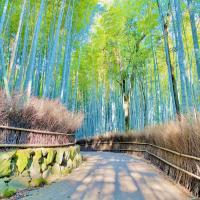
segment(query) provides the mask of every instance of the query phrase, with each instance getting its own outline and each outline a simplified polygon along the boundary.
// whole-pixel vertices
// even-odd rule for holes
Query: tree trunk
[[[195,17],[194,12],[192,6],[192,0],[187,0],[189,13],[190,17],[190,21],[191,25],[192,33],[193,42],[195,55],[196,65],[198,77],[199,82],[200,80],[200,53],[198,39],[197,30],[195,22]]]
[[[148,122],[147,106],[147,97],[145,93],[145,89],[142,82],[140,81],[139,80],[140,86],[140,88],[141,96],[143,100],[142,103],[144,104],[142,105],[144,110],[143,111],[143,118],[144,122],[143,120],[144,124],[143,122],[143,128],[147,126]]]
[[[14,87],[14,80],[16,68],[15,69],[16,62],[15,64],[16,60],[16,57],[17,53],[20,40],[21,36],[22,28],[23,24],[24,16],[26,9],[26,1],[28,0],[24,0],[22,9],[19,23],[18,28],[18,29],[15,40],[13,50],[11,57],[10,65],[11,73],[9,79],[9,86],[10,92]]]
[[[182,95],[182,109],[184,113],[187,109],[188,103],[187,97],[189,96],[188,93],[188,80],[185,69],[185,56],[183,40],[182,35],[182,22],[181,9],[179,0],[174,0],[174,4],[176,17],[177,33],[178,38],[177,45],[178,48],[177,49],[178,60],[180,72],[181,85]]]
[[[127,94],[123,94],[123,106],[125,117],[125,127],[126,131],[129,131],[130,129],[130,110],[129,112],[130,108],[130,96],[129,94],[125,95]]]
[[[54,67],[55,60],[57,47],[58,45],[59,35],[62,23],[63,15],[64,15],[64,11],[66,0],[62,0],[62,2],[59,13],[57,26],[56,28],[56,32],[55,34],[53,46],[51,56],[49,63],[49,64],[46,77],[44,89],[43,93],[43,97],[50,97],[51,91],[50,92],[50,88],[52,81],[53,77]]]
[[[34,66],[36,53],[37,46],[39,34],[40,29],[44,12],[45,4],[45,0],[42,0],[40,6],[40,8],[37,21],[34,32],[31,48],[30,53],[28,60],[27,70],[24,85],[24,89],[27,93],[29,97],[31,95],[32,79],[33,74],[34,70]]]
[[[161,7],[160,6],[159,0],[157,0],[157,4],[158,6],[161,19],[161,23],[163,31],[164,38],[165,52],[166,57],[166,61],[168,68],[168,76],[169,80],[170,88],[172,99],[173,106],[175,110],[175,112],[179,117],[180,113],[180,107],[178,95],[177,85],[175,75],[174,68],[171,62],[170,52],[169,45],[169,40],[168,35],[169,37],[168,30],[168,25],[164,18]]]
[[[65,47],[65,51],[64,62],[62,78],[60,93],[60,98],[62,103],[66,103],[68,94],[68,85],[70,69],[71,58],[71,54],[72,46],[71,48],[72,42],[72,25],[74,12],[74,8],[75,0],[71,0],[70,1],[66,17],[66,23],[65,27],[68,29],[67,32],[67,37]],[[72,8],[71,7],[71,1],[72,1]]]
[[[8,6],[8,0],[6,0],[3,11],[3,13],[0,19],[0,78],[3,77],[3,82],[7,96],[8,97],[10,97],[8,86],[8,83],[6,71],[6,66],[4,58],[3,43],[3,39],[1,38],[3,33],[3,27],[4,23],[7,10]]]
[[[125,124],[125,130],[128,131],[130,130],[130,91],[126,91],[126,80],[124,79],[120,85],[121,85],[122,96],[123,102],[124,118],[125,122],[124,120]]]

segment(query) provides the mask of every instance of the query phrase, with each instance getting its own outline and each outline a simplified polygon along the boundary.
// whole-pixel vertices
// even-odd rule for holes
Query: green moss
[[[0,159],[2,160],[11,159],[16,155],[16,151],[8,151],[10,152],[0,153]]]
[[[11,170],[11,160],[0,160],[0,178],[10,176],[12,171]]]
[[[47,180],[42,177],[38,178],[36,178],[32,179],[30,185],[33,187],[39,187],[47,184]]]
[[[18,150],[16,154],[17,158],[16,164],[18,169],[19,173],[22,173],[25,169],[27,166],[31,155],[31,151],[29,150]]]
[[[41,166],[42,158],[42,154],[41,150],[37,150],[36,149],[35,154],[33,158],[33,161],[29,169],[30,175],[30,176],[32,179],[35,178],[40,178],[41,176]]]
[[[4,198],[8,198],[14,195],[15,193],[16,195],[17,190],[14,188],[6,188],[2,193],[2,197]]]
[[[35,154],[33,158],[33,162],[41,163],[42,161],[42,152],[39,148],[38,150],[35,150]]]
[[[61,175],[65,176],[71,173],[72,171],[73,170],[66,167],[65,167],[61,169]]]
[[[56,160],[56,164],[57,162],[60,166],[62,164],[65,152],[63,149],[57,149]]]
[[[76,151],[74,147],[70,147],[69,150],[69,158],[72,160],[74,160],[74,158],[76,155]]]
[[[71,173],[72,169],[78,167],[82,161],[82,156],[77,153],[81,149],[77,146],[75,147],[71,147],[67,149],[45,149],[47,154],[40,149],[34,150],[34,155],[32,150],[19,150],[15,152],[4,153],[0,154],[0,177],[10,177],[13,173],[13,166],[14,164],[20,173],[18,177],[22,179],[28,185],[33,187],[37,187],[46,184],[60,178],[63,174],[63,176],[67,175]],[[43,157],[43,152],[47,156]],[[6,193],[10,193],[7,190]]]
[[[70,154],[69,149],[66,150],[65,148],[64,153],[62,165],[66,166],[67,164],[68,159],[69,161]]]
[[[49,148],[47,152],[48,152],[47,159],[46,163],[47,161],[47,165],[48,165],[52,164],[56,156],[56,152],[57,154],[56,150],[50,149]]]
[[[44,158],[42,164],[41,165],[41,169],[43,173],[45,170],[47,170],[48,166],[47,165],[47,160],[48,159]]]
[[[0,156],[0,178],[6,177],[11,175],[12,171],[11,164],[12,164],[11,160],[14,158],[16,151],[9,151],[11,152],[1,153]]]

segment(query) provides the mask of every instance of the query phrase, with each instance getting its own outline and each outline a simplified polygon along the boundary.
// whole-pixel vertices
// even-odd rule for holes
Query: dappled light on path
[[[87,157],[87,161],[64,180],[34,191],[30,192],[27,197],[22,199],[28,199],[47,200],[54,199],[58,200],[67,199],[77,200],[82,199],[89,199],[96,200],[94,199],[105,200],[128,200],[126,199],[134,200],[180,200],[189,199],[189,196],[178,186],[167,179],[154,167],[148,164],[141,158],[123,154],[87,152],[83,155]]]

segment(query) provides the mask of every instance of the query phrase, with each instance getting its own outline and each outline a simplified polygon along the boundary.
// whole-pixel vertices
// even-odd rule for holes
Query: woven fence
[[[53,147],[68,146],[74,144],[75,144],[75,134],[69,134],[53,132],[35,130],[19,128],[0,126],[0,148],[9,148],[15,147],[19,148],[34,147]]]

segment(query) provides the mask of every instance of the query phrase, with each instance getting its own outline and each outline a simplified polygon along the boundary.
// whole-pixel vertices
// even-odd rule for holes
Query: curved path
[[[141,158],[131,155],[110,153],[94,152],[83,153],[87,158],[87,162],[85,162],[64,180],[36,190],[29,192],[27,196],[22,199],[25,200],[65,200],[69,199],[76,200],[82,199],[89,200],[129,200],[182,200],[191,199],[187,193],[179,186],[175,184],[167,178],[157,169],[153,166],[149,164]]]

